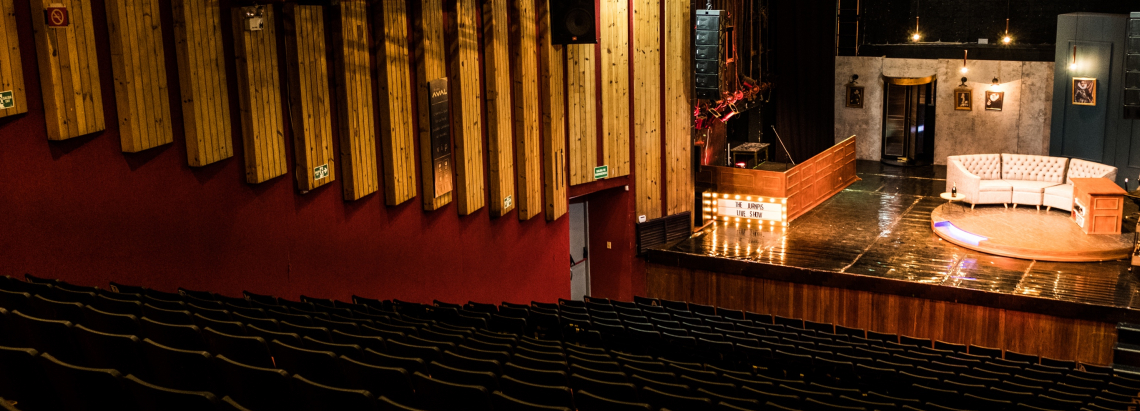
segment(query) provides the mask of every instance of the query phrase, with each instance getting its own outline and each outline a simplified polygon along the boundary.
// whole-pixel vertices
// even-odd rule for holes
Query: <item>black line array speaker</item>
[[[721,28],[722,10],[697,10],[695,17],[696,25],[694,33],[694,43],[695,53],[694,58],[695,90],[696,98],[701,99],[715,100],[720,98],[721,46]]]
[[[597,34],[595,6],[594,0],[549,0],[551,39],[551,44],[597,44]]]
[[[1124,94],[1124,119],[1140,119],[1140,12],[1132,12],[1128,21],[1126,44]]]

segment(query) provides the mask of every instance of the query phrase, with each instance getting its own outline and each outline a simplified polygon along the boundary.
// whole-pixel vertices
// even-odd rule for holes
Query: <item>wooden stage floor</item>
[[[760,230],[721,222],[682,242],[648,252],[649,264],[726,273],[882,293],[902,293],[916,297],[1105,322],[1140,320],[1140,311],[1133,310],[1140,302],[1140,283],[1126,260],[1085,263],[1039,261],[1002,257],[962,248],[939,238],[931,229],[931,211],[947,202],[938,196],[945,190],[945,166],[901,168],[860,160],[856,166],[861,180],[790,224],[786,232],[778,228]],[[1126,219],[1124,231],[1134,232],[1137,221]],[[1136,206],[1129,203],[1126,215],[1136,213]]]

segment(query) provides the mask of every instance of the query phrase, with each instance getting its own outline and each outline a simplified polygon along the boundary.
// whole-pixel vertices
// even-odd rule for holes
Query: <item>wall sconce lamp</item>
[[[963,76],[962,78],[961,76],[961,85],[960,83],[959,87],[968,87],[966,83],[967,81],[967,77]]]
[[[849,84],[853,85],[857,85],[857,81],[860,75],[854,74],[851,75],[851,80]]]
[[[997,77],[994,77],[992,80],[991,84],[991,88],[995,88],[999,87],[1001,83]]]
[[[966,66],[967,64],[968,50],[964,50],[963,64],[960,70],[961,74],[965,74],[968,72],[968,68]]]

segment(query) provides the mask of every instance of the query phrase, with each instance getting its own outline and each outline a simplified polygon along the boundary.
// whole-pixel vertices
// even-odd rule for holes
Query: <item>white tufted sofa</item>
[[[1013,154],[975,154],[975,155],[948,156],[947,173],[947,192],[956,185],[958,192],[966,196],[965,201],[973,206],[979,204],[1016,204],[1053,207],[1068,210],[1072,207],[1072,189],[1071,178],[1090,177],[1103,177],[1115,179],[1116,167],[1082,160],[1059,157]]]

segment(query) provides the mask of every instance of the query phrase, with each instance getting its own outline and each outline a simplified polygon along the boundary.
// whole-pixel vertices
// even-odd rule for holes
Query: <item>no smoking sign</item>
[[[69,18],[69,14],[65,6],[60,3],[53,3],[44,9],[46,25],[50,28],[64,28],[68,27],[70,22]]]

